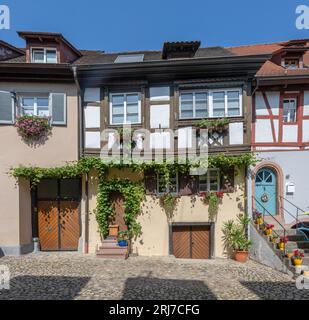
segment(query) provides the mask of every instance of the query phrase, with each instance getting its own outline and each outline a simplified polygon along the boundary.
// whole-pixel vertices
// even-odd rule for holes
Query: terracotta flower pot
[[[293,262],[294,266],[301,266],[302,264],[302,259],[293,259]]]
[[[249,252],[247,251],[236,251],[234,255],[234,259],[238,262],[242,263],[246,263],[248,260]]]
[[[293,257],[293,253],[287,253],[286,256],[287,258],[291,259]]]
[[[109,228],[109,236],[113,237],[117,237],[118,236],[119,226],[117,225],[110,225]]]

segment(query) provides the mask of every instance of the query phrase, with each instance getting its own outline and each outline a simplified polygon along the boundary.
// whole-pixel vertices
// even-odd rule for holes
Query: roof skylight
[[[144,54],[132,54],[128,55],[118,55],[114,62],[117,63],[128,63],[143,62],[144,58]]]

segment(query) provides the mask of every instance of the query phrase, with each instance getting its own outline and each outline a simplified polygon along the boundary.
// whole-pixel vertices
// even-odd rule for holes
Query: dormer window
[[[57,63],[57,50],[52,48],[32,48],[31,61],[33,63]]]
[[[298,69],[300,66],[299,59],[297,58],[287,58],[285,59],[284,60],[284,64],[285,68],[290,69]]]

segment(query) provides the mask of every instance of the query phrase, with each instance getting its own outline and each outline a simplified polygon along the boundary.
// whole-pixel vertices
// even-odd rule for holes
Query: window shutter
[[[13,124],[14,122],[14,107],[15,103],[14,98],[12,93],[10,92],[1,91],[0,94],[0,124]]]
[[[52,124],[57,125],[66,125],[66,117],[67,119],[66,111],[67,107],[66,106],[66,94],[60,93],[51,93],[50,96],[50,100],[52,119]]]
[[[234,183],[235,177],[234,179],[235,173],[234,167],[229,169],[221,172],[221,177],[220,181],[221,189],[220,191],[222,192],[229,193],[233,193],[234,191]]]
[[[157,194],[157,175],[154,170],[145,170],[144,175],[144,179],[146,194],[151,195]]]
[[[179,178],[179,193],[181,196],[185,196],[189,195],[196,194],[198,190],[198,176],[191,176],[187,174],[183,175],[182,174]]]

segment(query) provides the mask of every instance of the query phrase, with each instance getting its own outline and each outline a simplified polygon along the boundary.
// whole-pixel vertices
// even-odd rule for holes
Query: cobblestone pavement
[[[243,265],[231,260],[220,259],[207,261],[178,260],[171,258],[158,258],[132,257],[126,261],[118,260],[104,260],[88,255],[82,255],[75,253],[40,253],[40,254],[17,257],[6,257],[0,258],[0,265],[5,265],[10,268],[11,276],[11,290],[0,290],[0,299],[50,299],[54,300],[69,299],[109,299],[116,300],[145,299],[149,300],[164,299],[187,299],[191,300],[208,299],[238,299],[242,300],[259,299],[309,299],[309,290],[297,290],[294,282],[289,276],[276,271],[251,261]]]

